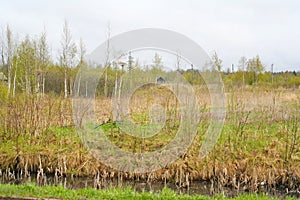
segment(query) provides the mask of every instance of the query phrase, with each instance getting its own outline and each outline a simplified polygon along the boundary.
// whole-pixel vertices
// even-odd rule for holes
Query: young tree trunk
[[[71,77],[70,76],[69,89],[70,93],[70,97],[72,97],[73,93],[73,89],[72,84],[73,86],[73,81]]]
[[[114,97],[116,98],[117,97],[118,83],[118,74],[117,67],[114,69],[116,70],[115,79],[115,88]]]
[[[7,79],[8,81],[8,85],[7,90],[8,88],[8,93],[7,93],[9,97],[11,90],[11,66],[9,62],[8,64],[8,75]]]
[[[104,97],[107,97],[107,80],[108,78],[107,73],[107,69],[108,69],[106,66],[105,70],[105,74],[104,87]]]
[[[27,68],[29,67],[26,67],[25,74],[25,87],[26,93],[27,95],[31,92],[30,91],[29,84],[30,86],[29,81],[28,73]]]
[[[42,97],[44,97],[45,91],[45,77],[43,73],[42,78]]]
[[[64,69],[64,98],[67,98],[68,94],[66,93],[68,93],[67,84],[67,71],[68,70]]]
[[[17,69],[17,65],[14,73],[13,86],[13,92],[12,90],[13,94],[12,92],[13,97],[15,97],[16,83]]]
[[[118,95],[117,106],[116,121],[120,121],[121,120],[120,111],[121,98],[121,94],[122,90],[121,92],[122,88],[123,78],[121,75],[119,85]]]
[[[80,75],[79,73],[78,83],[77,90],[77,95],[80,96],[80,92],[81,80],[81,74],[79,71]]]

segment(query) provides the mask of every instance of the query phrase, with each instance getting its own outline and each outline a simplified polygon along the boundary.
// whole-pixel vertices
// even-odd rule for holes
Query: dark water
[[[180,194],[199,195],[205,195],[212,196],[216,195],[221,194],[228,197],[232,197],[236,196],[240,194],[251,193],[261,193],[274,197],[284,198],[288,196],[300,198],[300,191],[298,190],[290,191],[283,187],[279,186],[275,188],[267,185],[261,185],[256,191],[252,191],[245,186],[241,186],[239,189],[231,187],[221,187],[216,183],[212,181],[194,181],[190,182],[188,186],[184,185],[180,187],[172,181],[167,182],[160,180],[149,182],[142,180],[129,180],[117,178],[112,178],[100,179],[96,177],[75,177],[71,176],[65,177],[58,177],[54,175],[40,175],[34,174],[25,178],[20,176],[17,176],[12,173],[11,176],[1,176],[0,181],[2,183],[19,184],[23,184],[27,182],[33,182],[40,186],[45,185],[62,185],[66,188],[72,189],[89,188],[105,189],[108,188],[128,187],[133,188],[137,191],[153,191],[153,192],[162,190],[165,186],[170,189],[171,189]]]

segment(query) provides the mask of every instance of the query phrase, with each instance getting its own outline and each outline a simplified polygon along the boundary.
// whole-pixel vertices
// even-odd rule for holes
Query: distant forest
[[[12,31],[8,24],[0,38],[0,51],[1,55],[0,72],[0,94],[1,98],[5,96],[12,97],[20,93],[45,95],[45,94],[61,95],[66,98],[72,96],[72,92],[75,78],[79,69],[88,66],[85,60],[86,52],[86,48],[82,39],[78,45],[74,41],[70,29],[66,21],[62,29],[62,34],[60,42],[61,46],[59,52],[59,57],[58,61],[54,61],[52,57],[47,39],[47,35],[46,31],[42,32],[38,37],[33,37],[28,35],[20,41],[16,40],[13,30]],[[237,66],[232,65],[231,67],[225,68],[216,52],[211,55],[212,65],[221,73],[225,87],[246,87],[299,88],[300,84],[300,72],[293,71],[277,72],[273,72],[273,66],[269,72],[258,55],[251,58],[241,57]],[[108,97],[112,95],[116,78],[124,73],[124,69],[121,69],[108,62],[99,67],[104,69],[104,75],[101,79],[97,91],[98,95]],[[193,69],[183,70],[178,67],[178,71],[192,84],[203,84],[202,79],[197,70]],[[146,70],[163,70],[163,65],[160,57],[157,53],[153,59],[153,64]],[[128,60],[128,62],[124,64],[127,69],[131,66],[137,68],[141,67],[138,62]]]

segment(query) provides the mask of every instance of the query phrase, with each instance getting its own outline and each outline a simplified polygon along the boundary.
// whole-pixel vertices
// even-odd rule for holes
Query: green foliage
[[[259,56],[257,54],[257,56],[253,58],[248,60],[248,64],[247,69],[249,72],[253,72],[260,73],[264,71],[264,67],[261,61]]]
[[[155,53],[153,61],[153,62],[152,66],[151,64],[152,70],[162,70],[163,68],[163,64],[161,56],[157,53]]]
[[[24,185],[14,185],[0,184],[0,196],[5,197],[24,197],[47,198],[72,199],[108,199],[112,200],[127,199],[129,200],[134,199],[188,199],[194,200],[225,199],[232,199],[241,200],[260,199],[264,200],[273,199],[278,199],[261,194],[245,194],[232,198],[228,198],[221,195],[209,197],[210,196],[192,195],[184,195],[175,193],[174,191],[165,187],[164,189],[158,192],[138,192],[135,190],[128,187],[126,188],[112,188],[101,190],[96,190],[91,188],[77,189],[79,190],[66,189],[61,186],[47,186],[39,187],[29,183]]]
[[[215,69],[219,71],[219,72],[221,71],[223,66],[222,67],[222,62],[223,62],[219,57],[216,52],[214,52],[211,59],[212,59],[212,64],[213,66],[212,65],[213,69],[217,68]]]

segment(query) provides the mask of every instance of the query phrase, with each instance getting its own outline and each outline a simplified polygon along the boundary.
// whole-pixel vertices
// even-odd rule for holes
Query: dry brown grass
[[[265,90],[257,89],[231,92],[226,93],[228,110],[227,118],[222,135],[214,149],[206,158],[198,161],[198,153],[208,122],[203,120],[199,127],[197,136],[188,151],[176,161],[165,168],[149,174],[135,174],[118,172],[99,163],[89,154],[72,128],[57,129],[52,127],[65,127],[72,126],[72,113],[70,101],[59,98],[47,97],[43,99],[39,98],[17,99],[11,102],[2,102],[0,119],[1,141],[0,166],[7,177],[11,174],[4,169],[27,171],[32,173],[42,169],[46,173],[57,173],[57,176],[65,174],[90,175],[99,174],[100,178],[116,177],[123,180],[128,179],[143,179],[149,182],[154,181],[174,182],[179,187],[188,187],[192,180],[210,180],[213,186],[212,192],[229,186],[241,190],[255,191],[262,187],[286,187],[290,189],[299,189],[300,181],[300,138],[299,134],[300,100],[300,90]],[[121,132],[109,134],[110,139],[121,148],[136,151],[153,151],[160,148],[172,139],[174,133],[165,138],[169,131],[163,131],[149,139],[138,139]],[[139,91],[132,99],[132,112],[138,115],[144,113],[152,104],[161,104],[170,110],[174,111],[177,104],[174,96],[166,91],[154,89],[148,97],[146,90]],[[96,114],[100,124],[112,118],[111,111],[112,106],[111,99],[96,98]],[[210,101],[205,89],[195,88],[203,112],[209,109]],[[179,119],[178,113],[172,112],[174,122]],[[137,120],[144,120],[149,124],[149,119],[145,117]]]

